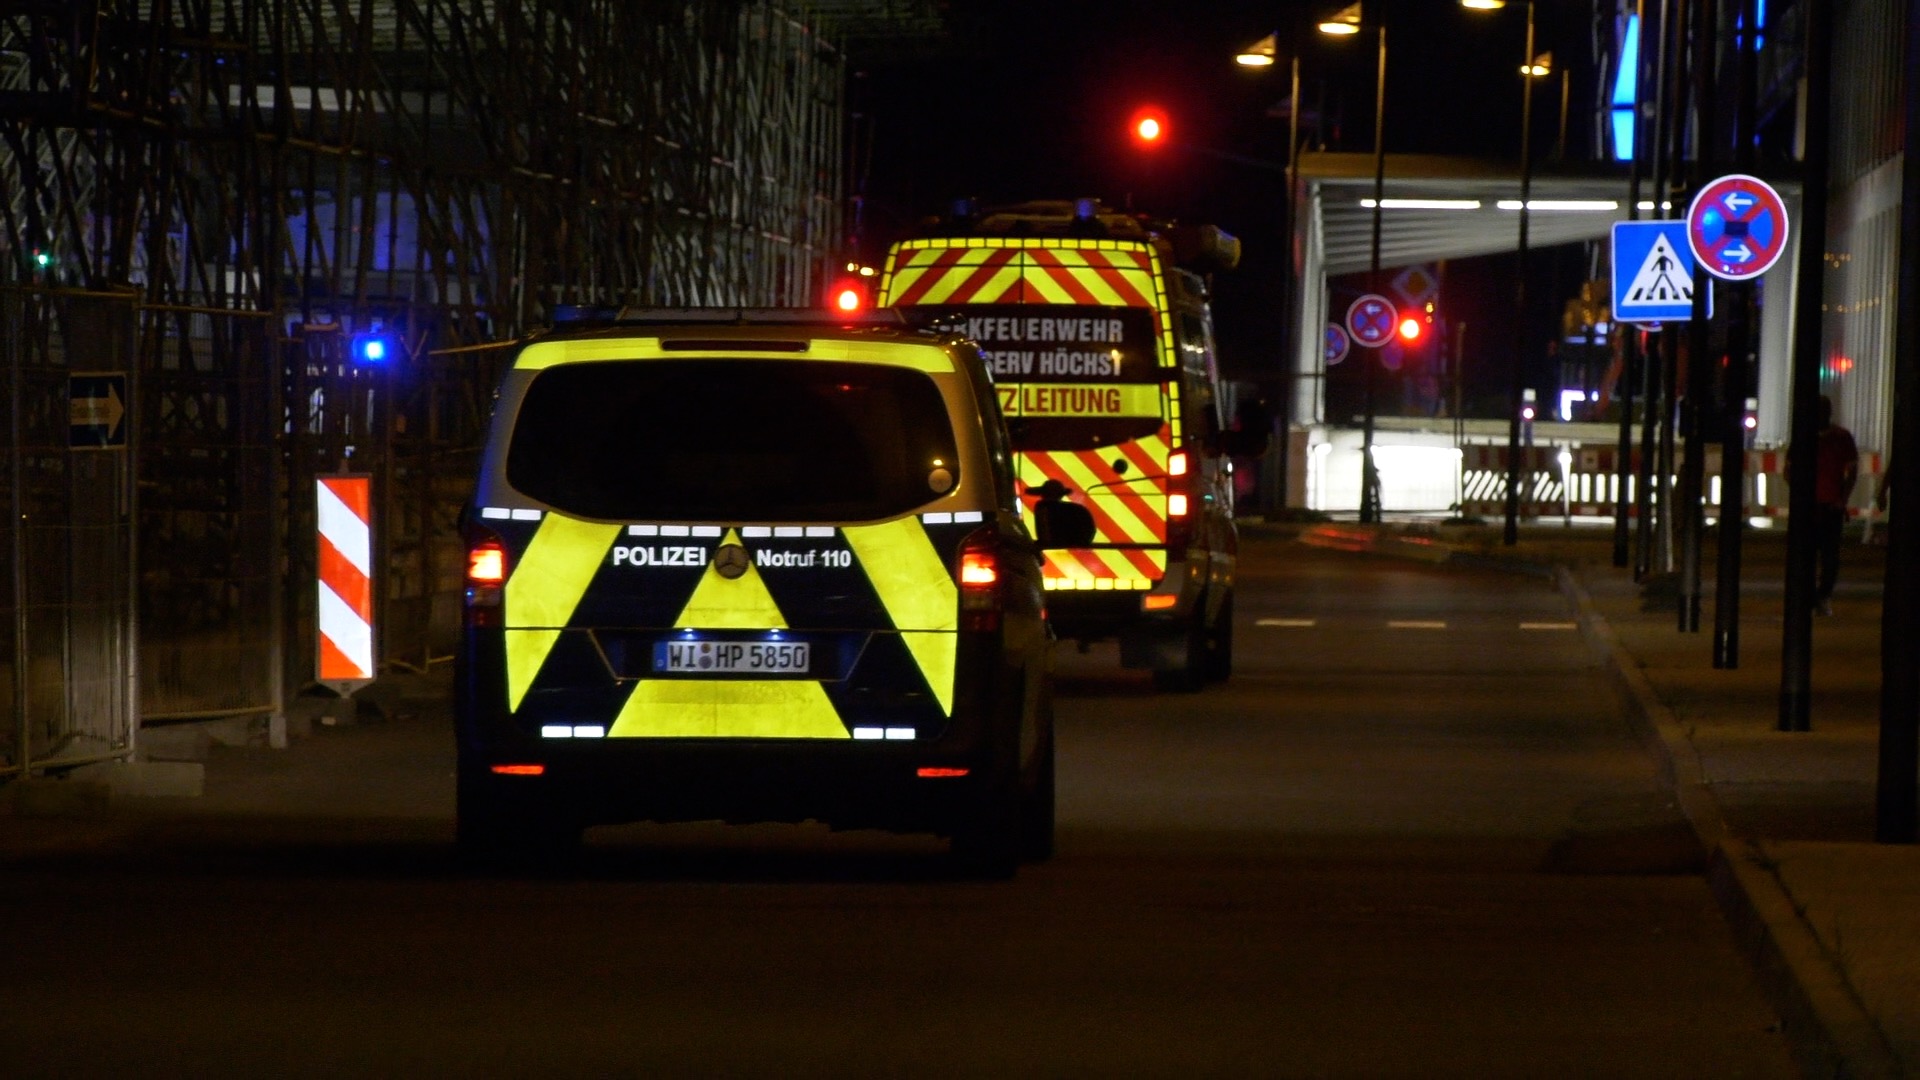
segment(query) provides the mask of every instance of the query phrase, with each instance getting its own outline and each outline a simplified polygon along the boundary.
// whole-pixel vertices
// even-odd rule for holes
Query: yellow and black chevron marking
[[[943,713],[951,714],[956,651],[958,593],[952,575],[917,518],[909,516],[879,525],[845,528],[845,535],[856,556],[939,701]]]
[[[848,738],[851,734],[816,679],[760,680],[640,679],[607,734],[612,737]],[[756,567],[750,565],[740,577],[728,581],[710,562],[674,626],[681,629],[724,630],[785,629],[788,625]],[[738,533],[730,530],[721,543],[739,543]]]
[[[957,644],[957,591],[949,564],[960,537],[978,525],[957,524],[943,514],[938,545],[917,515],[873,525],[814,530],[827,536],[808,540],[742,539],[738,530],[673,543],[700,550],[702,560],[688,567],[616,567],[609,553],[626,540],[623,525],[592,523],[547,511],[526,541],[506,586],[504,639],[509,708],[529,719],[557,718],[580,724],[609,719],[609,737],[848,738],[853,721],[836,702],[847,688],[817,679],[751,679],[652,677],[651,668],[622,669],[593,646],[591,634],[656,639],[670,630],[716,631],[831,630],[866,640],[849,682],[896,695],[920,686],[924,727],[942,721],[952,710]],[[728,542],[773,553],[784,544],[839,551],[845,560],[836,570],[781,568],[751,564],[739,578],[727,579],[712,564],[713,551]]]
[[[534,679],[550,653],[619,532],[619,526],[582,521],[556,513],[548,513],[519,559],[505,587],[507,685],[509,710],[518,709]]]

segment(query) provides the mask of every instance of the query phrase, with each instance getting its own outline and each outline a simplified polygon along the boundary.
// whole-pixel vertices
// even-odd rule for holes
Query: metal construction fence
[[[763,0],[495,4],[217,0],[189,5],[106,0],[0,8],[0,357],[12,385],[1,481],[15,512],[0,535],[10,556],[0,682],[0,775],[130,753],[140,724],[271,714],[314,679],[315,477],[348,469],[372,476],[375,634],[380,665],[419,669],[451,655],[462,578],[455,517],[472,478],[504,346],[545,323],[559,304],[800,306],[814,300],[841,252],[845,55],[803,18]],[[932,4],[840,4],[824,24],[861,37],[922,23]],[[349,342],[374,331],[396,345],[388,364],[354,364]],[[122,410],[110,445],[82,446],[113,408]]]
[[[123,755],[131,746],[138,689],[135,678],[133,461],[125,396],[137,385],[135,308],[132,295],[55,296],[0,290],[0,355],[8,381],[5,455],[0,467],[7,517],[0,531],[9,571],[0,585],[0,685],[11,721],[0,726],[0,776],[49,763],[79,764]]]
[[[389,667],[420,669],[452,653],[461,584],[456,516],[472,479],[489,386],[509,342],[429,351],[423,339],[404,363],[370,370],[350,363],[340,326],[285,323],[262,313],[143,304],[134,293],[0,287],[0,363],[9,381],[6,438],[0,445],[0,495],[10,510],[0,532],[9,567],[0,588],[0,776],[127,755],[140,723],[272,714],[314,677],[315,477],[349,467],[375,477],[380,590],[375,597],[381,661]]]

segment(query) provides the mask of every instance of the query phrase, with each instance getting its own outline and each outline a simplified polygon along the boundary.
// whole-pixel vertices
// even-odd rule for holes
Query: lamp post
[[[1508,465],[1503,542],[1507,547],[1517,544],[1517,525],[1521,496],[1521,438],[1523,399],[1525,385],[1528,237],[1531,166],[1530,132],[1533,83],[1535,78],[1548,72],[1543,58],[1535,55],[1534,0],[1526,0],[1525,50],[1523,54],[1523,100],[1520,148],[1520,190],[1515,302],[1515,350],[1509,414]],[[1476,10],[1495,10],[1505,6],[1507,0],[1461,0],[1462,6]]]
[[[1282,292],[1282,348],[1286,366],[1280,379],[1278,400],[1279,439],[1273,469],[1263,471],[1263,481],[1269,472],[1277,472],[1277,482],[1263,482],[1264,494],[1269,500],[1268,513],[1286,514],[1289,498],[1291,425],[1295,404],[1296,378],[1294,348],[1301,329],[1296,325],[1297,279],[1292,240],[1297,189],[1297,160],[1299,144],[1300,76],[1298,52],[1290,57],[1288,148],[1285,162],[1286,194],[1282,230],[1286,243]],[[1235,56],[1236,63],[1249,68],[1271,67],[1277,61],[1279,35],[1277,30]]]
[[[1382,208],[1384,197],[1384,103],[1387,63],[1387,40],[1384,20],[1374,19],[1377,37],[1376,90],[1374,124],[1374,175],[1371,228],[1369,292],[1378,294],[1381,288],[1380,275]],[[1364,405],[1361,488],[1359,518],[1362,523],[1374,523],[1380,519],[1379,481],[1373,453],[1378,357],[1374,356],[1364,360]],[[1317,26],[1320,32],[1336,36],[1356,36],[1362,28],[1362,4],[1356,2]]]

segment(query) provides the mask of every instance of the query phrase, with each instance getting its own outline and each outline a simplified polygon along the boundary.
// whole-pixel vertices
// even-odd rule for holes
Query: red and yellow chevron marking
[[[1136,549],[1079,548],[1075,549],[1049,549],[1044,552],[1043,585],[1048,590],[1147,590],[1165,576],[1166,552],[1164,548]]]
[[[1136,307],[1153,312],[1159,367],[1177,365],[1165,280],[1157,252],[1145,242],[1049,237],[956,237],[913,240],[894,245],[879,302],[892,306],[1018,305]],[[1054,478],[1077,492],[1073,499],[1091,511],[1096,527],[1096,547],[1046,551],[1045,579],[1048,589],[1146,589],[1166,575],[1168,464],[1171,449],[1180,439],[1181,405],[1178,380],[1170,377],[1157,386],[1164,423],[1155,435],[1097,450],[1023,450],[1018,456],[1019,477],[1028,490]],[[1115,459],[1127,463],[1124,472],[1113,469]]]
[[[912,240],[896,245],[881,291],[881,304],[891,306],[980,304],[1048,304],[1141,307],[1155,313],[1155,334],[1161,341],[1159,363],[1164,367],[1175,363],[1166,311],[1167,301],[1157,254],[1150,245],[1137,242],[986,237]]]
[[[1022,451],[1018,456],[1018,473],[1024,488],[1031,490],[1053,478],[1077,492],[1074,500],[1088,508],[1095,522],[1096,542],[1102,545],[1164,545],[1166,541],[1167,463],[1170,449],[1169,428],[1165,424],[1156,435],[1097,450]],[[1093,556],[1077,551],[1075,559],[1056,562],[1050,553],[1046,576],[1143,577],[1156,580],[1164,575],[1164,552],[1129,548],[1101,549]],[[1114,460],[1124,460],[1128,466],[1123,474],[1113,467]]]

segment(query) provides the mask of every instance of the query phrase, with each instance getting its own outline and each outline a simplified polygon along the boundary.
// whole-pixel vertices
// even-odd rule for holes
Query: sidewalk
[[[1553,566],[1590,642],[1618,679],[1626,703],[1712,860],[1709,881],[1784,1023],[1803,1071],[1809,1076],[1920,1077],[1920,846],[1872,843],[1879,723],[1881,579],[1885,551],[1849,542],[1831,616],[1814,618],[1810,732],[1777,732],[1783,616],[1785,529],[1750,531],[1744,544],[1737,669],[1713,668],[1715,549],[1710,539],[1703,552],[1700,632],[1681,633],[1671,590],[1656,596],[1613,565],[1610,527],[1529,527],[1514,548],[1500,547],[1499,528],[1386,527],[1372,548],[1359,544],[1356,525],[1331,525],[1305,530],[1303,542],[1425,560],[1493,564],[1536,573]]]

